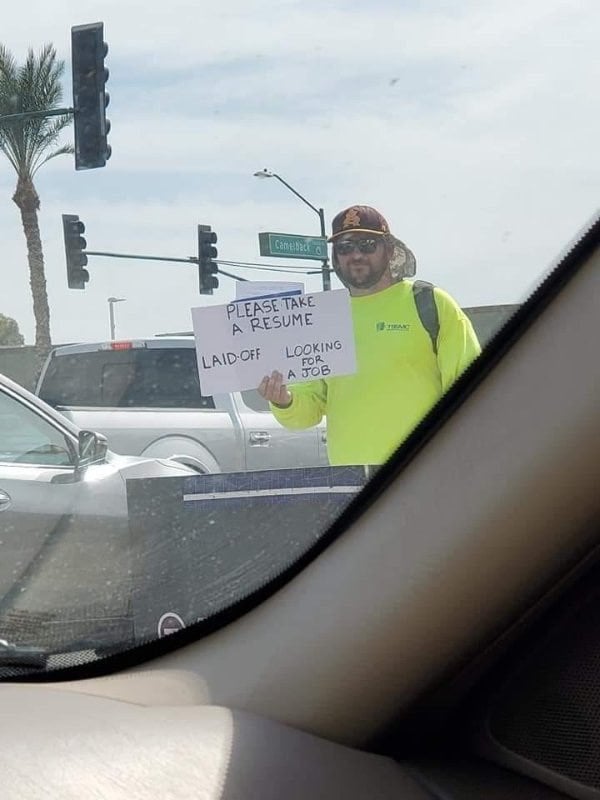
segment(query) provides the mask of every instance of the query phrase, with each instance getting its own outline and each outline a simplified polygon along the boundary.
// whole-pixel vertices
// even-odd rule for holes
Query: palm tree
[[[69,144],[55,148],[62,131],[71,121],[71,116],[67,115],[0,121],[0,149],[6,156],[17,173],[17,185],[12,199],[19,208],[27,246],[29,271],[36,331],[35,345],[41,358],[51,347],[50,316],[38,215],[40,200],[33,179],[38,169],[49,160],[59,155],[73,153],[73,147]],[[51,111],[60,107],[62,96],[61,78],[64,70],[64,62],[57,59],[55,47],[50,44],[45,45],[37,56],[30,48],[25,63],[19,67],[10,52],[0,43],[0,116],[29,112]]]

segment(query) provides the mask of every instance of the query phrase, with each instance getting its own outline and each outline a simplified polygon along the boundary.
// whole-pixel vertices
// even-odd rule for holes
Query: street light
[[[122,302],[126,300],[126,298],[108,297],[107,301],[109,305],[110,336],[111,341],[114,341],[115,337],[115,329],[114,306],[115,303]]]
[[[254,173],[254,177],[261,178],[275,178],[317,214],[320,221],[321,237],[326,238],[324,210],[321,208],[317,208],[312,204],[278,174],[270,171],[265,169]],[[323,291],[331,290],[331,285],[329,264],[327,256],[322,262],[322,275]]]

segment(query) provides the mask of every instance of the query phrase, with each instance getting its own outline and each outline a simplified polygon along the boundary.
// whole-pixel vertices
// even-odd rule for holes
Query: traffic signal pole
[[[107,139],[110,128],[110,122],[106,117],[106,109],[109,103],[109,95],[106,89],[109,74],[104,62],[109,49],[103,38],[103,22],[71,27],[71,51],[72,65],[73,107],[38,111],[28,111],[0,116],[0,127],[6,125],[31,119],[71,115],[74,120],[75,166],[77,170],[104,167],[111,154],[111,149]]]
[[[100,251],[96,251],[84,250],[86,256],[94,256],[140,260],[194,264],[200,266],[199,258],[195,257],[180,258],[174,257],[166,257],[149,255],[131,254]],[[230,278],[240,281],[247,281],[248,279],[235,275],[224,270],[218,266],[218,273]]]
[[[16,121],[28,119],[55,116],[61,116],[74,114],[74,108],[64,108],[60,109],[55,109],[48,111],[25,112],[8,115],[0,116],[0,123],[7,121]]]
[[[326,239],[326,230],[324,209],[315,206],[279,175],[265,168],[262,170],[254,173],[254,177],[263,178],[275,178],[307,206],[318,215],[320,223],[320,230],[321,238]],[[328,259],[326,251],[323,261],[321,270],[323,290],[327,291],[331,290],[331,271]]]
[[[320,233],[322,238],[326,239],[326,232],[324,208],[317,208],[280,176],[275,173],[271,173],[273,177],[277,179],[282,184],[318,215],[320,223]],[[327,256],[323,259],[321,271],[323,291],[331,291],[331,286],[330,268]]]
[[[198,225],[198,257],[181,258],[87,250],[87,244],[82,235],[86,228],[77,215],[63,215],[63,224],[69,288],[84,289],[89,277],[87,270],[83,269],[88,264],[88,256],[94,256],[140,260],[198,264],[199,271],[199,286],[201,294],[213,294],[213,290],[219,287],[218,277],[219,273],[233,279],[243,281],[248,280],[221,269],[216,259],[218,254],[216,249],[217,235],[209,225]]]

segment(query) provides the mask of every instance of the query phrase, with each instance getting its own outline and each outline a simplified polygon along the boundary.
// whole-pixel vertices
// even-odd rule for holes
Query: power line
[[[268,271],[285,273],[290,274],[298,274],[302,275],[317,274],[321,274],[321,270],[303,270],[274,266],[268,266],[247,262],[227,261],[217,260],[216,263],[239,268],[247,268],[259,271]]]
[[[218,260],[218,263],[233,265],[238,265],[252,267],[267,268],[282,269],[287,271],[288,268],[281,265],[270,265],[263,262],[244,262],[237,260],[236,261]]]
[[[228,277],[236,280],[239,281],[247,282],[249,280],[248,279],[231,273],[221,269],[219,269],[218,273]]]

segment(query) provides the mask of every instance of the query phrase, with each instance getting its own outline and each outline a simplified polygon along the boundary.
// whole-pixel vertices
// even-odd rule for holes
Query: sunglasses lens
[[[376,251],[378,242],[374,239],[358,239],[360,240],[345,241],[339,242],[334,245],[335,252],[339,255],[348,255],[357,249],[364,254],[371,254]]]
[[[374,239],[363,239],[358,241],[359,250],[363,253],[369,254],[375,252],[377,245],[377,241]]]

